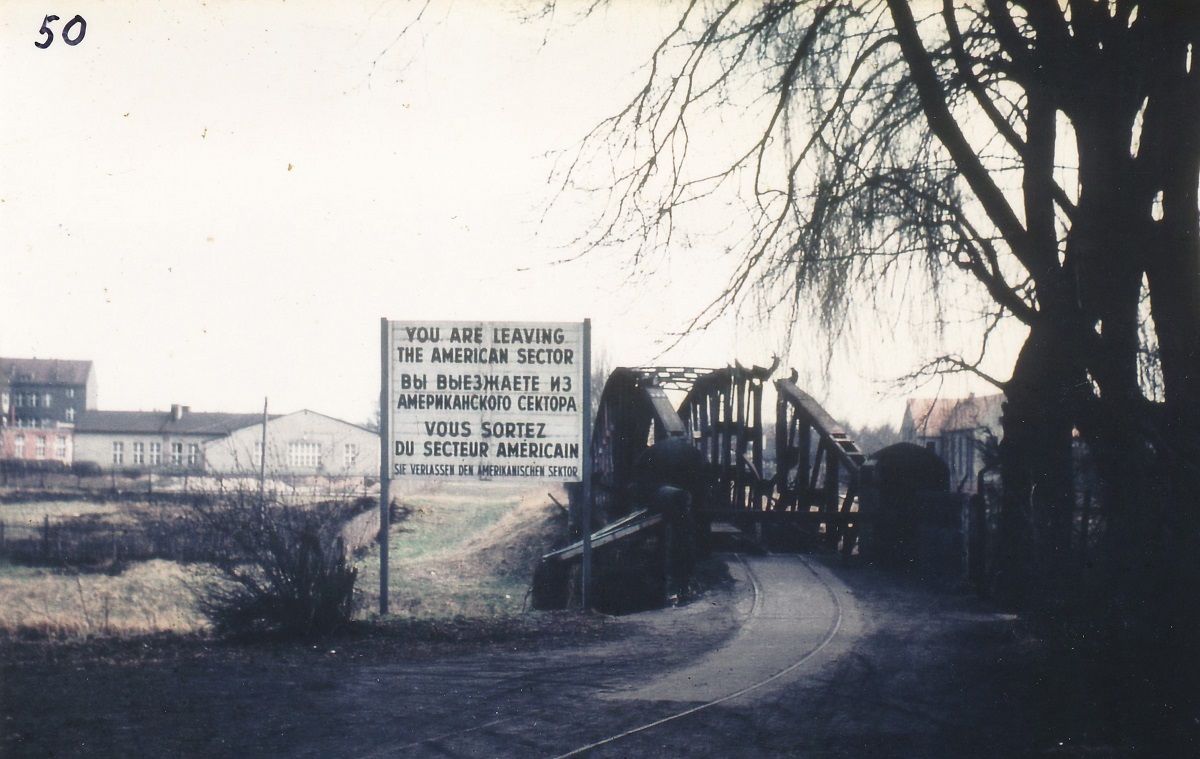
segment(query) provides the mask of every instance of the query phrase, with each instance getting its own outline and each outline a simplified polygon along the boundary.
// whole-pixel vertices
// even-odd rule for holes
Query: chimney
[[[172,404],[170,413],[172,420],[177,422],[181,420],[185,412],[188,411],[188,407],[177,404]]]

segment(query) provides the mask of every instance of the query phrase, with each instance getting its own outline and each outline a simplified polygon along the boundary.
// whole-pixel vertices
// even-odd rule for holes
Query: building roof
[[[985,396],[970,396],[966,398],[912,398],[907,401],[906,422],[911,421],[915,435],[922,437],[936,437],[950,432],[975,430],[986,427],[998,434],[1003,394]]]
[[[273,415],[269,417],[269,421],[273,421],[293,416],[304,415],[309,415],[321,417],[327,420],[343,425],[356,428],[374,434],[378,434],[378,430],[372,430],[362,425],[353,423],[324,414],[307,409],[300,410],[278,415]],[[262,419],[261,414],[255,417],[250,423],[242,425],[242,427],[249,427],[261,425]]]
[[[182,407],[178,414],[171,411],[110,411],[86,410],[75,421],[75,434],[104,433],[222,436],[238,429],[262,423],[263,414],[242,414],[215,412],[193,412]]]
[[[0,357],[0,376],[9,383],[24,383],[73,385],[85,385],[92,370],[92,361],[74,360]]]

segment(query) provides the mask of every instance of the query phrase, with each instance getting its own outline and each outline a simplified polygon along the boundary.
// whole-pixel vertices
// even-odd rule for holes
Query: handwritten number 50
[[[79,44],[85,36],[87,24],[85,19],[80,15],[76,15],[64,25],[61,33],[62,39],[67,45],[72,46]],[[55,15],[46,15],[38,33],[46,36],[44,41],[34,41],[35,46],[41,49],[47,49],[54,40],[54,33],[48,26],[51,22],[58,21],[59,17]],[[77,29],[77,33],[73,33],[73,29]]]

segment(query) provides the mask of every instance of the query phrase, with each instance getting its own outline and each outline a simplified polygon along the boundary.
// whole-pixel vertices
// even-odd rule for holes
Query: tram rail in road
[[[747,697],[798,671],[820,655],[846,626],[859,627],[852,599],[828,570],[795,554],[747,558],[739,554],[735,578],[747,580],[753,590],[749,614],[738,635],[691,666],[668,673],[642,687],[609,695],[613,699],[647,701],[676,701],[692,704],[686,708],[560,754],[557,759],[579,756],[736,699]],[[810,574],[812,582],[800,581]]]
[[[818,562],[797,555],[729,556],[730,573],[749,590],[740,601],[741,624],[733,636],[692,663],[642,680],[622,676],[619,686],[573,681],[567,672],[523,671],[516,661],[511,672],[478,673],[478,677],[503,691],[528,691],[543,688],[570,688],[578,693],[574,709],[512,709],[512,704],[485,698],[472,725],[459,730],[446,730],[372,752],[361,759],[405,755],[472,756],[548,756],[564,758],[587,755],[626,755],[625,742],[653,737],[656,732],[711,708],[734,701],[744,702],[818,668],[849,646],[863,630],[855,600],[839,579]],[[703,741],[703,722],[687,723],[698,741]],[[574,675],[585,676],[587,665]]]

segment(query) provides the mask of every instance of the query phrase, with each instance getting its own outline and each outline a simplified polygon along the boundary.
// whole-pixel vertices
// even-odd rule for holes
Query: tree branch
[[[949,153],[962,175],[1012,251],[1031,273],[1045,270],[1050,262],[1042,260],[1030,246],[1027,232],[988,170],[984,166],[949,109],[945,92],[925,48],[906,0],[886,0],[892,16],[901,50],[908,65],[931,129]]]

